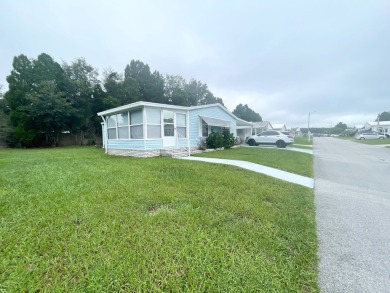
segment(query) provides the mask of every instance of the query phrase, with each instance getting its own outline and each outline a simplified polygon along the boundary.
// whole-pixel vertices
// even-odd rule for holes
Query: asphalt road
[[[334,138],[316,138],[314,142],[314,162],[316,215],[319,244],[319,281],[321,292],[329,292],[333,293],[342,292],[390,292],[390,149],[382,146],[372,146]]]

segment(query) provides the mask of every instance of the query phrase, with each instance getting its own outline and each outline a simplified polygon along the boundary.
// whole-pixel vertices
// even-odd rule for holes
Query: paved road
[[[319,281],[321,292],[329,292],[333,293],[342,292],[390,292],[390,148],[366,145],[334,138],[315,138],[314,146],[315,200],[317,215],[317,228],[320,246],[319,251]]]

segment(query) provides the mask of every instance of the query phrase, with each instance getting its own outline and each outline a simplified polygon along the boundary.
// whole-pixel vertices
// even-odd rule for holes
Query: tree
[[[95,99],[95,90],[100,90],[100,82],[98,78],[98,70],[86,62],[84,58],[79,58],[74,60],[71,64],[63,63],[62,67],[67,78],[66,83],[66,95],[72,105],[73,109],[70,110],[71,118],[68,124],[68,129],[78,138],[81,145],[86,137],[93,143],[96,139],[97,134],[100,133],[100,126],[96,122],[96,109],[100,110],[104,109],[99,109],[103,104],[101,100]]]
[[[60,115],[62,120],[64,116],[63,112],[70,108],[66,106],[64,90],[66,86],[66,80],[64,72],[59,64],[52,59],[48,54],[42,53],[36,59],[30,60],[24,55],[20,55],[14,58],[13,63],[13,69],[7,79],[9,86],[9,90],[5,93],[5,98],[10,111],[10,122],[14,129],[13,134],[14,144],[22,146],[35,146],[39,144],[39,137],[44,134],[48,143],[52,143],[52,138],[62,129],[64,121],[60,122],[56,120]],[[59,115],[60,111],[63,114]]]
[[[5,145],[9,132],[10,134],[10,129],[8,125],[9,115],[9,107],[8,107],[6,102],[7,102],[3,97],[2,85],[0,85],[0,146]]]
[[[344,130],[348,128],[346,124],[342,122],[340,122],[333,127],[336,129]]]
[[[379,115],[379,121],[390,121],[390,113],[389,111],[387,112],[383,112],[380,114]],[[375,121],[378,121],[378,117],[377,117]]]
[[[104,74],[104,79],[103,84],[105,91],[107,95],[109,107],[106,108],[110,108],[115,107],[122,105],[123,87],[122,89],[123,77],[119,74],[109,69],[109,70],[105,71]]]
[[[187,94],[187,106],[193,106],[204,105],[208,104],[219,103],[224,106],[223,102],[224,101],[220,98],[215,97],[208,89],[207,85],[195,80],[196,79],[192,79],[185,85],[184,90]]]
[[[240,118],[247,121],[256,122],[261,122],[262,120],[262,118],[259,113],[257,113],[248,106],[247,104],[243,105],[240,103],[233,111],[232,113],[239,118]]]
[[[33,130],[37,133],[41,133],[45,135],[45,139],[46,145],[53,145],[57,144],[60,133],[66,128],[73,109],[71,102],[66,97],[64,92],[58,91],[55,81],[47,80],[39,83],[39,84],[34,91],[26,95],[26,99],[29,101],[29,105],[22,106],[19,108],[29,116],[29,129]]]
[[[165,103],[170,104],[184,106],[189,106],[188,94],[185,89],[186,89],[186,81],[183,77],[179,76],[170,75],[166,75],[165,77],[164,88]]]
[[[145,101],[160,103],[164,103],[164,80],[161,74],[157,71],[151,72],[149,66],[138,60],[132,60],[129,65],[126,66],[125,71],[125,80],[131,78],[138,82],[139,88],[140,100]]]

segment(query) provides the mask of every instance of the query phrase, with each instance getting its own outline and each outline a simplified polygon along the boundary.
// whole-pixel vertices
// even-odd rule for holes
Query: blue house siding
[[[145,141],[143,140],[117,140],[109,139],[108,142],[108,148],[111,149],[144,149],[145,145],[144,147]]]
[[[162,139],[156,139],[154,140],[145,140],[145,149],[159,149],[163,148],[163,143]]]
[[[140,139],[142,140],[108,140],[108,148],[111,149],[158,149],[163,148],[162,139],[150,140],[144,140]]]
[[[237,136],[236,121],[233,117],[217,106],[213,106],[211,107],[194,109],[190,110],[189,121],[190,143],[191,147],[195,147],[199,145],[201,138],[201,119],[199,116],[211,117],[214,118],[229,121],[231,125],[230,132],[235,136]]]

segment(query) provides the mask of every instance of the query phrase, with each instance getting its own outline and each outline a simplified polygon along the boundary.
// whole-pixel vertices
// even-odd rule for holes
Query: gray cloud
[[[69,62],[78,57],[85,57],[88,62],[101,70],[110,67],[121,72],[131,59],[139,59],[162,73],[181,75],[187,79],[194,78],[208,84],[213,93],[223,99],[230,111],[239,103],[246,103],[269,121],[286,123],[290,126],[306,126],[308,112],[316,111],[312,117],[313,125],[327,127],[340,121],[353,125],[375,119],[377,113],[390,109],[390,59],[387,54],[390,50],[390,2],[384,0],[362,1],[247,1],[243,2],[227,1],[60,1],[37,0],[33,1],[6,1],[2,4],[0,15],[0,30],[2,37],[2,53],[0,57],[0,83],[5,84],[5,77],[9,74],[13,57],[22,53],[35,59],[42,51],[48,53],[56,60]]]

